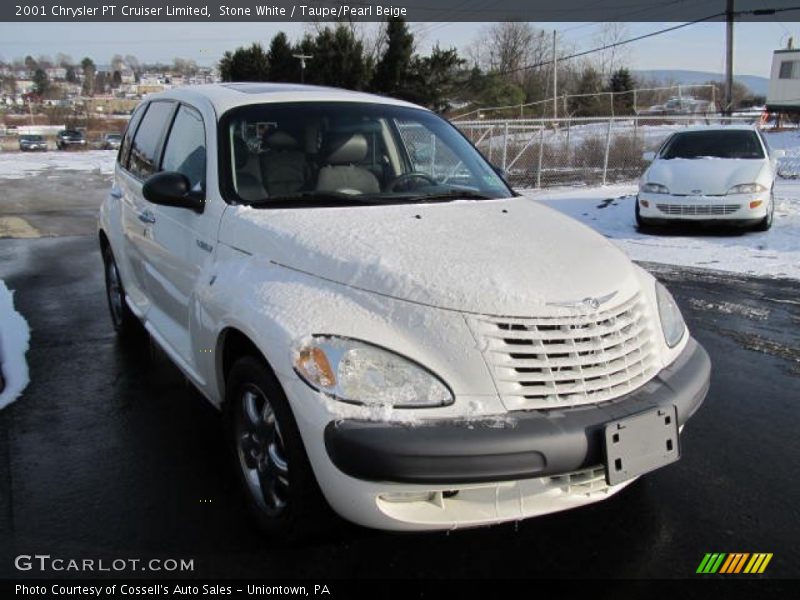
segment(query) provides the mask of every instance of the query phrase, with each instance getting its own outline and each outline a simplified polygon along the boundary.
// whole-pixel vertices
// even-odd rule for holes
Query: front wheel
[[[304,539],[325,529],[334,519],[324,500],[312,472],[298,428],[280,384],[264,362],[256,357],[246,356],[236,361],[230,369],[226,385],[225,418],[232,458],[248,506],[262,530],[271,535],[290,540]]]
[[[650,225],[650,224],[646,219],[641,216],[640,211],[640,207],[638,197],[635,200],[635,220],[637,229],[640,231],[646,230]]]
[[[772,226],[774,218],[774,196],[775,195],[771,194],[768,207],[766,216],[754,227],[755,231],[768,231]]]

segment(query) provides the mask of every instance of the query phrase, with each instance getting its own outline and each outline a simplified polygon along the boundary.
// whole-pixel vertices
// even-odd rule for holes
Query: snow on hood
[[[25,355],[28,349],[29,339],[29,328],[25,319],[14,309],[12,293],[8,289],[4,282],[0,279],[0,362],[5,386],[0,394],[0,410],[14,401],[22,392],[29,382],[29,375]]]
[[[616,292],[627,296],[636,284],[634,268],[627,258],[608,241],[581,224],[531,200],[520,198],[494,201],[462,201],[438,204],[268,210],[233,206],[226,211],[220,233],[221,242],[303,272],[368,291],[441,308],[492,315],[521,316],[557,312],[543,308],[546,303],[571,302]]]
[[[731,187],[738,184],[758,182],[762,169],[767,165],[767,160],[753,159],[721,159],[715,158],[693,159],[657,159],[646,172],[643,181],[665,185],[674,194],[691,194],[700,189],[702,194],[713,195],[726,194]]]

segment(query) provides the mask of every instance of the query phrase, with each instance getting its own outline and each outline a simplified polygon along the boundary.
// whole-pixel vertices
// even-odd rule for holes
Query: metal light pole
[[[304,83],[304,74],[306,67],[306,60],[310,60],[314,57],[311,55],[297,54],[293,54],[293,57],[300,60],[301,74],[301,83]]]
[[[726,61],[725,66],[726,70],[725,77],[725,103],[723,113],[728,116],[731,114],[733,105],[733,44],[734,22],[734,0],[727,0],[726,13]]]

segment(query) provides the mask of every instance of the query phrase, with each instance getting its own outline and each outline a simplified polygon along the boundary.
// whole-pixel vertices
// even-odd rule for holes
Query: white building
[[[789,46],[785,49],[774,51],[769,85],[767,97],[767,110],[771,112],[800,112],[800,49],[794,49],[790,38]]]

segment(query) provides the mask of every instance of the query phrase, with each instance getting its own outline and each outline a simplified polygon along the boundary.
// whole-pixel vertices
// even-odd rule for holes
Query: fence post
[[[504,136],[502,160],[502,169],[505,170],[507,163],[508,138],[509,132],[509,123],[506,119],[504,126]]]
[[[540,132],[540,138],[538,159],[537,180],[537,189],[541,188],[542,161],[543,156],[544,134],[544,124],[542,121]]]
[[[602,185],[605,186],[607,182],[607,174],[609,157],[610,145],[611,133],[612,119],[608,119],[608,124],[606,138],[602,181]]]
[[[493,145],[494,131],[494,125],[490,125],[488,136],[489,140],[488,159],[491,164],[492,158],[492,152],[494,144]]]

